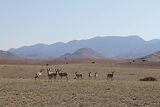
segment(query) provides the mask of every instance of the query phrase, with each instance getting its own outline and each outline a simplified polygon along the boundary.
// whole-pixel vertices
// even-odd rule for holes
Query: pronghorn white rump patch
[[[39,76],[43,74],[40,72],[37,73]]]
[[[54,73],[50,71],[49,71],[48,75],[49,73],[50,75]]]

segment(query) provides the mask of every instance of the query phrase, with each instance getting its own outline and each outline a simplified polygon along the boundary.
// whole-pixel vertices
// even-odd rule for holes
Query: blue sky
[[[30,45],[38,43],[42,43],[51,44],[59,41],[66,42],[70,40],[77,39],[85,39],[97,36],[119,36],[138,35],[147,40],[156,39],[160,39],[160,0],[0,0],[0,49],[6,50],[13,47],[20,47],[24,45]]]

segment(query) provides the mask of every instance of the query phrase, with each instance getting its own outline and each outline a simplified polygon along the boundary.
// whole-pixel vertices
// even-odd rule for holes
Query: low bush
[[[139,80],[140,81],[157,81],[157,79],[153,77],[146,77]]]

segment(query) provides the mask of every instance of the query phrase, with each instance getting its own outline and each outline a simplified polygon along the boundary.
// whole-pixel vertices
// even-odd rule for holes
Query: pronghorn
[[[75,74],[77,79],[81,78],[82,80],[82,74],[78,74],[76,71]]]
[[[35,78],[35,80],[41,76],[42,74],[42,72],[46,69],[42,69],[38,72],[37,72],[34,78]]]
[[[107,74],[107,81],[110,77],[112,81],[113,79],[113,78],[115,71],[114,71],[111,73]]]
[[[98,73],[96,72],[94,76],[96,80],[98,77]]]
[[[91,79],[92,75],[90,71],[88,75],[89,79]]]
[[[66,77],[66,78],[68,82],[68,73],[64,72],[60,72],[62,73],[59,72],[63,69],[55,69],[55,70],[59,75],[61,79],[62,82],[62,78],[65,77]]]
[[[57,74],[57,70],[55,73],[51,71],[49,70],[51,69],[47,69],[48,78],[50,81],[53,77],[55,81],[57,77],[58,72]]]

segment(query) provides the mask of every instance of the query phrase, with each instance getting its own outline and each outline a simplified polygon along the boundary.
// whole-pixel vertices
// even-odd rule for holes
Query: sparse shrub
[[[94,60],[92,63],[93,64],[95,64]]]
[[[137,75],[135,73],[131,73],[128,75]]]
[[[157,81],[157,79],[153,77],[146,77],[139,80],[140,81]]]
[[[146,62],[148,60],[143,59],[142,62]]]

